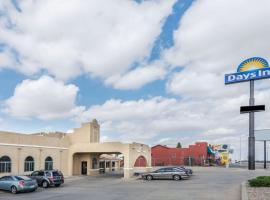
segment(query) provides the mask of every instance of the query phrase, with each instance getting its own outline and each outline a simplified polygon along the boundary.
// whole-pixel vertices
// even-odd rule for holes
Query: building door
[[[87,175],[87,161],[82,161],[81,164],[81,174],[83,175]]]

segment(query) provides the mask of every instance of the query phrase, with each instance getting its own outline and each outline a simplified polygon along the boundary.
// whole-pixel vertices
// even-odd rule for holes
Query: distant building
[[[208,152],[208,146],[207,142],[197,142],[193,145],[189,145],[189,147],[187,148],[171,148],[166,146],[160,145],[153,146],[151,149],[152,165],[153,166],[167,166],[174,165],[172,166],[183,165],[203,165],[208,162],[209,158],[213,156]]]

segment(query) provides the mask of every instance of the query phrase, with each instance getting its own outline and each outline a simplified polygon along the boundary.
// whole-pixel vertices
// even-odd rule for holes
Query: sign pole
[[[250,112],[249,115],[249,145],[248,149],[249,153],[248,158],[248,169],[251,170],[255,170],[255,144],[254,127],[254,112]],[[254,94],[254,80],[250,80],[250,93],[249,106],[254,106],[255,101]]]
[[[266,140],[264,140],[264,169],[266,169]]]

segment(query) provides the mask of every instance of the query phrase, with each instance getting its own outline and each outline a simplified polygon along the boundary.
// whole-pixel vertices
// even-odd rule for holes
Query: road
[[[240,200],[240,185],[243,181],[258,175],[269,175],[269,171],[263,170],[249,171],[245,169],[230,169],[209,167],[211,168],[194,168],[195,174],[188,180],[175,181],[167,180],[155,180],[151,181],[139,180],[135,180],[125,181],[117,176],[89,177],[74,177],[68,178],[65,184],[59,188],[46,188],[48,189],[39,188],[36,192],[30,193],[25,193],[14,195],[7,192],[0,192],[0,200],[48,200],[87,200],[91,199],[100,200],[174,200],[224,200]]]

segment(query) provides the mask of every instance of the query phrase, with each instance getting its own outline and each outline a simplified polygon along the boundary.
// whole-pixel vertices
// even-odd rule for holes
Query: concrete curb
[[[247,182],[245,181],[246,182],[242,182],[241,185],[241,200],[248,200],[247,187]]]

